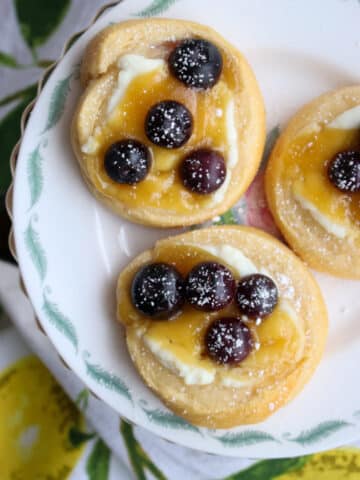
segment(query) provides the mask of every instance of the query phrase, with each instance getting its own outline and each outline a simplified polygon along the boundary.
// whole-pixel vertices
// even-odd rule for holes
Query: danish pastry
[[[84,55],[81,70],[81,82],[85,90],[81,98],[72,123],[72,144],[85,180],[95,196],[120,215],[138,223],[164,227],[189,225],[202,222],[226,211],[239,199],[254,177],[262,155],[265,133],[264,106],[255,77],[243,56],[216,32],[209,27],[187,21],[154,18],[128,21],[110,26],[98,34],[90,43]]]
[[[327,93],[308,104],[295,115],[280,137],[271,155],[266,172],[266,192],[269,205],[278,227],[292,248],[314,269],[347,278],[360,279],[360,86],[353,86]]]
[[[118,319],[125,327],[127,344],[132,360],[146,383],[172,410],[193,424],[215,428],[228,428],[236,425],[259,422],[273,413],[299,392],[310,378],[322,356],[327,334],[327,313],[318,285],[304,265],[288,248],[266,233],[249,227],[229,226],[202,229],[158,241],[153,249],[140,254],[119,275],[117,290]]]

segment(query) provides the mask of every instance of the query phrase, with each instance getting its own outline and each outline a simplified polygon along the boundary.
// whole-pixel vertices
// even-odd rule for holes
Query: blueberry
[[[360,192],[360,151],[349,151],[340,152],[333,158],[328,167],[328,176],[330,181],[339,191],[353,193]]]
[[[188,302],[197,309],[208,312],[213,311],[217,311],[223,308],[233,300],[235,293],[236,285],[232,274],[227,268],[220,264],[215,262],[202,262],[194,267],[190,272],[186,280],[185,295]]]
[[[237,364],[244,360],[250,353],[253,347],[253,340],[249,328],[239,319],[231,317],[226,317],[215,320],[208,328],[205,335],[205,346],[207,354],[216,362],[222,364]]]
[[[192,192],[200,194],[209,194],[217,190],[223,183],[226,177],[226,168],[224,158],[218,153],[209,149],[200,149],[192,152],[183,159],[180,168],[180,176],[185,187]]]
[[[203,39],[192,39],[184,39],[171,53],[168,60],[170,72],[180,81],[190,88],[207,89],[213,87],[218,81],[222,71],[222,67],[223,63],[221,54],[219,50],[215,45],[208,41]]]
[[[151,156],[147,147],[136,140],[128,139],[113,143],[107,150],[105,154],[104,163],[105,170],[108,176],[114,181],[121,184],[135,184],[143,180],[147,175],[150,169],[151,163]]]
[[[178,102],[171,100],[166,100],[153,105],[150,109],[146,117],[145,124],[145,131],[148,138],[151,142],[158,146],[170,149],[178,148],[185,144],[189,139],[192,133],[193,122],[191,112],[185,106]]]
[[[242,278],[238,284],[236,295],[236,301],[241,313],[250,317],[264,317],[272,313],[276,306],[278,301],[278,291],[275,283],[270,277],[260,274],[253,274]]]
[[[142,314],[153,317],[167,317],[180,309],[184,302],[183,292],[184,290],[183,279],[177,270],[169,264],[163,263],[154,263],[142,267],[135,275],[132,282],[131,291],[131,298],[133,304]]]

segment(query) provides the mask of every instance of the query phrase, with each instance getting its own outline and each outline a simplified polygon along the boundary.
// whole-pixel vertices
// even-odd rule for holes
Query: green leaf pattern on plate
[[[34,266],[40,277],[41,281],[43,281],[45,277],[47,269],[47,261],[45,253],[42,246],[40,242],[39,234],[35,230],[32,225],[33,217],[32,217],[26,230],[24,233],[24,238],[25,244],[29,254]]]
[[[51,96],[50,104],[49,106],[47,122],[44,131],[45,132],[49,130],[55,126],[60,119],[63,113],[65,108],[65,104],[67,96],[70,90],[70,82],[75,72],[72,72],[71,74],[62,80],[59,81],[55,87]]]
[[[142,407],[148,418],[152,422],[162,426],[166,428],[178,429],[189,430],[194,432],[201,433],[201,431],[196,426],[192,425],[182,418],[174,414],[158,409],[150,410]]]
[[[43,300],[43,304],[42,309],[49,321],[70,341],[75,348],[76,352],[78,348],[78,338],[75,327],[71,321],[61,312],[56,304],[49,301],[44,294]]]
[[[83,357],[86,367],[87,374],[92,378],[98,383],[102,385],[111,390],[115,391],[121,395],[127,397],[132,403],[132,397],[130,393],[129,389],[123,381],[119,377],[112,373],[107,372],[104,368],[98,365],[89,362],[90,355],[86,350],[83,354]]]
[[[252,445],[265,442],[275,442],[280,443],[277,439],[271,435],[265,432],[256,430],[249,430],[247,431],[230,433],[226,433],[225,435],[217,437],[213,437],[227,447],[235,447]]]
[[[110,459],[110,450],[100,438],[95,444],[87,460],[86,466],[86,470],[89,480],[108,480],[109,469]]]
[[[135,16],[146,17],[152,16],[159,15],[163,13],[170,8],[170,6],[176,2],[178,0],[154,0],[149,4],[150,5],[139,12],[135,14]]]
[[[38,200],[40,196],[42,189],[43,185],[42,162],[43,160],[40,152],[41,144],[39,144],[28,157],[28,163],[27,167],[29,188],[30,190],[31,204],[30,208],[32,208]]]
[[[235,225],[239,223],[237,220],[233,209],[229,209],[228,211],[221,215],[219,217],[214,223],[214,225]]]
[[[292,442],[295,442],[303,446],[309,445],[320,441],[326,438],[340,430],[344,428],[352,426],[352,424],[346,421],[342,420],[332,420],[330,421],[325,421],[320,423],[316,426],[311,429],[303,431],[298,436],[291,438],[289,435],[283,436]]]

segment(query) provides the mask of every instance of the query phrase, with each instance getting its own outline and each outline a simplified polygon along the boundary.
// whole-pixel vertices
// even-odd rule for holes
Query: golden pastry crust
[[[227,244],[238,248],[255,263],[265,266],[271,276],[283,272],[289,277],[303,331],[307,334],[304,355],[284,377],[276,379],[263,388],[235,387],[225,387],[216,376],[214,383],[207,385],[186,385],[182,378],[163,366],[153,354],[139,335],[137,327],[131,329],[131,319],[118,316],[118,320],[125,326],[127,343],[131,357],[144,381],[164,402],[171,410],[194,424],[211,428],[228,428],[238,425],[260,422],[284,405],[303,388],[312,375],[322,356],[327,336],[327,313],[319,287],[306,267],[288,248],[272,237],[265,233],[249,227],[227,226],[229,227],[217,227],[189,232],[178,236],[159,241],[155,246],[161,245],[165,246],[183,242],[214,246]],[[153,251],[149,250],[136,257],[123,271],[119,277],[117,289],[117,300],[119,306],[129,290],[134,273],[144,264],[150,262],[153,257]],[[279,285],[280,297],[290,285]]]
[[[356,279],[360,279],[360,232],[351,238],[339,238],[329,233],[315,220],[311,214],[298,203],[293,195],[290,182],[285,183],[281,179],[283,167],[283,159],[291,143],[297,137],[303,134],[319,132],[325,125],[347,110],[360,104],[360,86],[351,86],[324,94],[303,107],[290,121],[278,140],[271,154],[266,171],[265,180],[266,194],[269,206],[278,227],[293,250],[311,267],[317,270],[341,277]]]
[[[187,21],[154,18],[143,20],[133,20],[110,26],[101,32],[91,41],[86,50],[81,67],[81,81],[85,90],[79,102],[72,124],[72,145],[87,184],[95,196],[118,214],[137,223],[162,227],[172,227],[200,223],[226,211],[242,196],[256,174],[262,155],[265,138],[265,115],[262,97],[254,75],[245,58],[231,45],[210,27]],[[160,54],[150,47],[190,36],[203,37],[215,43],[230,59],[231,67],[236,73],[233,88],[235,105],[236,127],[238,135],[238,161],[232,172],[231,179],[223,200],[218,203],[183,214],[152,207],[132,207],[98,190],[92,182],[90,173],[93,163],[93,156],[82,153],[81,149],[98,125],[104,121],[106,114],[106,102],[116,84],[118,71],[115,65],[118,58],[126,53],[133,53],[151,57]]]

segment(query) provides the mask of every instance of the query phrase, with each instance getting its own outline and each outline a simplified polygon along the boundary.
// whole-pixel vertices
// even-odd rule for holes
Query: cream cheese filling
[[[334,119],[329,125],[328,123],[328,128],[347,130],[351,130],[360,129],[360,105],[358,105],[345,111]]]
[[[117,84],[108,102],[107,111],[108,117],[110,117],[121,100],[124,96],[127,89],[130,84],[137,76],[152,72],[153,71],[165,67],[165,61],[162,59],[150,59],[140,55],[132,54],[127,54],[119,58],[117,65],[119,69]]]
[[[295,191],[294,194],[295,198],[299,204],[311,214],[315,221],[325,229],[329,233],[340,239],[353,236],[354,232],[351,226],[341,223],[336,222],[327,215],[319,210],[315,204]],[[346,130],[351,130],[360,129],[360,104],[345,111],[336,117],[332,122],[328,124],[326,128]]]
[[[178,358],[176,354],[169,349],[163,347],[160,341],[145,333],[142,340],[162,365],[182,378],[186,385],[207,385],[213,383],[217,375],[218,367],[209,360],[204,362],[200,358],[193,361],[190,356],[188,364]],[[262,271],[262,269],[258,269],[250,259],[239,249],[230,245],[221,245],[215,246],[192,244],[187,244],[203,250],[218,258],[219,260],[231,265],[234,270],[241,276],[243,276]],[[241,375],[240,369],[228,369],[223,368],[218,374],[220,383],[225,387],[240,388],[253,384],[257,379]],[[292,320],[293,324],[297,325],[299,329],[301,328],[297,319],[297,314],[287,300],[281,300],[280,307]],[[301,357],[303,351],[299,350],[299,356]]]
[[[108,101],[107,108],[107,118],[110,119],[120,101],[124,96],[129,85],[138,76],[156,70],[164,69],[167,63],[162,59],[150,59],[140,55],[132,54],[127,54],[119,58],[117,65],[119,69],[117,84],[112,93]],[[232,171],[236,165],[238,160],[238,138],[236,126],[236,121],[235,100],[229,100],[225,111],[227,131],[227,144],[228,148],[226,162],[227,173],[224,182],[220,188],[211,195],[211,204],[217,204],[222,202],[231,183]],[[101,146],[97,138],[100,132],[99,126],[81,147],[81,151],[85,154],[92,155],[96,154]]]
[[[117,65],[119,69],[117,84],[112,93],[108,101],[107,108],[107,118],[109,119],[115,111],[116,107],[124,96],[129,85],[138,76],[165,67],[165,61],[162,59],[150,59],[140,55],[131,54],[127,54],[119,58]],[[81,151],[86,154],[94,154],[99,150],[100,145],[96,138],[99,133],[100,128],[96,128],[93,135],[90,135],[85,143],[81,147]]]
[[[327,216],[320,211],[313,203],[306,199],[298,193],[295,193],[294,195],[297,202],[305,209],[310,212],[315,221],[325,229],[329,233],[335,236],[340,239],[344,239],[348,233],[348,229],[343,225],[335,222]]]
[[[157,359],[159,360],[162,365],[183,378],[187,385],[204,385],[213,383],[216,375],[216,371],[215,367],[211,368],[212,367],[207,368],[198,366],[190,363],[190,364],[185,363],[178,358],[174,353],[169,350],[164,348],[155,340],[150,337],[150,338],[145,335],[144,338],[144,342]]]

